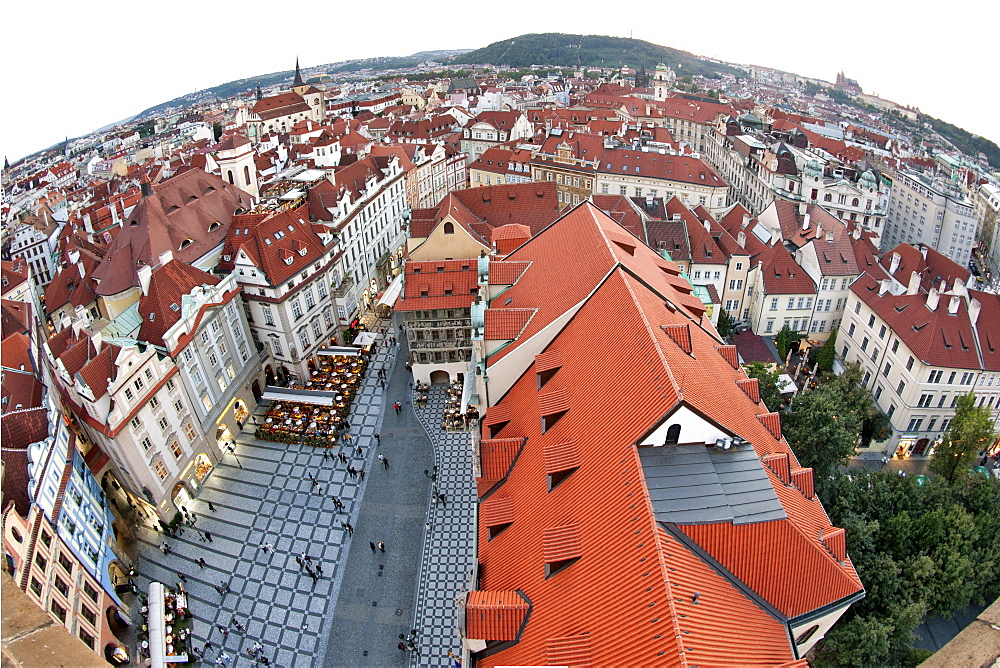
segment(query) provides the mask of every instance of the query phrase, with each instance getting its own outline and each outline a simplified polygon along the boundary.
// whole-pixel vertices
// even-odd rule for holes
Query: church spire
[[[292,87],[305,86],[301,75],[298,57],[296,59],[295,75]]]

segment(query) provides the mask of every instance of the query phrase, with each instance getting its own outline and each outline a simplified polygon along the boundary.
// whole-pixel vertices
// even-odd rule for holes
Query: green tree
[[[768,365],[758,362],[743,365],[748,377],[758,379],[760,398],[765,407],[772,411],[777,410],[782,402],[782,397],[779,389],[777,385],[779,374]]]
[[[718,320],[717,330],[722,337],[727,339],[735,333],[735,329],[736,321],[725,309],[721,309]]]
[[[979,452],[985,449],[995,437],[989,410],[985,407],[975,407],[975,392],[971,392],[958,398],[954,416],[950,429],[945,435],[932,456],[929,467],[932,472],[943,477],[950,482],[954,481],[960,473],[968,470]]]
[[[802,335],[791,329],[787,324],[774,336],[774,344],[781,358],[780,363],[783,364],[788,354],[789,349],[798,343]]]
[[[218,142],[222,135],[223,131],[222,126],[220,122],[213,122],[213,134],[216,142]]]
[[[812,391],[801,393],[794,399],[791,412],[782,415],[783,434],[802,465],[812,467],[817,486],[821,486],[836,467],[845,464],[850,456],[854,454],[865,419],[871,417],[878,409],[870,393],[861,386],[862,371],[858,365],[851,365],[839,376],[831,378]]]
[[[822,347],[818,351],[816,359],[819,365],[819,371],[829,373],[833,371],[833,367],[836,356],[835,346],[836,346],[837,329],[835,327],[830,333],[829,337]]]

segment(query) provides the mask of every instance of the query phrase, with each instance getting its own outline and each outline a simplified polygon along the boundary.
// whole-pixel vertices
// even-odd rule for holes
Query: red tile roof
[[[150,281],[148,293],[140,298],[138,308],[141,321],[138,339],[161,347],[169,348],[163,338],[164,334],[180,320],[183,297],[189,294],[197,286],[214,286],[221,282],[219,278],[190,265],[175,260],[154,269]]]
[[[491,648],[477,656],[478,666],[583,662],[595,665],[781,664],[795,660],[787,627],[763,609],[763,600],[791,615],[814,610],[863,592],[849,561],[838,563],[820,538],[832,529],[820,504],[760,465],[788,518],[771,522],[680,527],[656,522],[637,445],[677,407],[684,405],[751,442],[755,455],[782,454],[789,466],[798,467],[786,443],[777,439],[756,417],[762,410],[735,382],[747,378],[717,351],[721,341],[682,288],[673,267],[644,245],[623,249],[627,233],[592,206],[581,205],[525,244],[510,258],[533,261],[518,281],[493,302],[513,301],[498,310],[537,308],[538,312],[518,339],[504,349],[509,354],[572,306],[574,315],[541,344],[543,353],[527,357],[528,369],[486,413],[483,438],[526,439],[502,481],[498,465],[489,464],[493,481],[482,502],[504,499],[488,516],[511,524],[491,539],[488,525],[479,522],[480,591],[520,591],[532,604],[523,629],[512,644]],[[546,474],[568,472],[551,489]],[[588,259],[566,271],[567,257]],[[540,417],[553,409],[562,417],[544,422]],[[681,332],[682,349],[665,330]],[[545,384],[539,389],[538,371],[545,370]]]
[[[507,591],[474,591],[470,593],[466,603],[466,637],[502,641],[514,640],[526,618],[530,607],[529,603],[516,590]]]
[[[230,263],[235,263],[241,252],[263,273],[270,286],[278,286],[319,260],[334,242],[326,246],[306,217],[308,213],[304,207],[294,210],[287,209],[261,219],[251,219],[240,217],[238,225],[234,225],[228,235],[223,253],[231,257]],[[286,263],[286,257],[292,261]]]
[[[475,260],[451,260],[440,261],[407,262],[403,285],[403,293],[395,308],[396,311],[413,311],[418,310],[468,308],[475,301],[478,290],[478,266]]]
[[[2,332],[0,339],[5,339],[14,334],[27,332],[29,328],[31,315],[31,306],[29,303],[4,299],[0,301],[0,328]]]
[[[912,272],[917,272],[920,276],[922,291],[927,292],[933,287],[941,291],[941,282],[944,281],[947,289],[951,289],[957,279],[968,285],[971,280],[971,271],[961,266],[932,248],[922,245],[918,247],[908,244],[901,244],[881,256],[881,267],[886,273],[890,273],[894,254],[898,254],[900,258],[897,269],[892,275],[904,286],[908,286]]]

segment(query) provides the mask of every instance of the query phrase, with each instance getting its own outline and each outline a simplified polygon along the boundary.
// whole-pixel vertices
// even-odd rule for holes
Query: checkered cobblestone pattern
[[[185,527],[180,535],[170,538],[147,525],[139,526],[138,587],[144,593],[152,580],[175,586],[180,572],[185,575],[190,608],[194,618],[194,646],[200,648],[210,641],[204,664],[213,664],[223,650],[231,658],[229,666],[252,665],[246,650],[259,640],[272,664],[280,666],[319,665],[328,639],[332,613],[343,577],[342,567],[351,542],[340,521],[355,522],[365,482],[347,475],[346,466],[333,458],[342,449],[352,466],[370,471],[375,454],[374,436],[382,419],[383,395],[374,370],[391,362],[395,349],[379,346],[350,415],[350,445],[325,450],[334,456],[325,461],[322,448],[257,440],[253,436],[254,424],[250,421],[238,437],[235,455],[229,453],[205,480],[197,498],[185,505],[196,517],[195,527]],[[323,576],[316,581],[295,560],[304,552],[323,568]],[[336,512],[330,497],[335,494],[345,505],[345,511]],[[266,411],[265,401],[254,414],[259,422]],[[166,541],[171,551],[165,556],[158,547]],[[224,582],[229,590],[222,595],[214,588]],[[273,544],[273,552],[260,549],[261,542]],[[247,629],[241,632],[232,623],[233,618]],[[309,481],[309,472],[316,478],[319,490]],[[217,624],[231,631],[224,637]],[[204,538],[205,531],[211,533],[211,543]],[[216,512],[209,511],[208,501],[214,505]],[[361,457],[353,448],[362,446]],[[204,558],[204,568],[196,561]]]
[[[428,517],[431,527],[423,549],[414,625],[418,632],[421,656],[411,656],[411,665],[450,667],[449,650],[461,656],[461,642],[457,629],[456,597],[467,590],[475,563],[473,546],[476,527],[476,488],[473,474],[471,434],[466,431],[445,431],[440,426],[446,400],[445,389],[433,386],[429,391],[427,406],[413,409],[432,442],[437,470],[436,484],[439,493],[445,494],[445,502],[430,503]]]

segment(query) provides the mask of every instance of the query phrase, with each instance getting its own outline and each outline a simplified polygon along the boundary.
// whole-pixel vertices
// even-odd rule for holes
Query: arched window
[[[192,239],[189,238],[182,241],[179,246],[179,250],[183,250],[184,249],[193,243]]]
[[[248,166],[244,166],[244,174],[245,184],[249,186],[251,182],[250,179],[250,175],[249,168]]]
[[[221,223],[219,221],[215,221],[209,226],[208,231],[211,232],[221,227]]]
[[[227,170],[228,178],[228,180],[230,184],[234,184],[234,175],[232,170]]]
[[[852,201],[852,206],[854,207],[858,207],[860,203],[859,199],[858,198],[854,198]]]
[[[673,424],[668,428],[664,445],[677,445],[679,441],[679,437],[681,432],[681,424]]]
[[[824,196],[824,201],[827,202],[832,202],[832,194],[827,192]]]
[[[450,222],[445,222],[444,227],[444,234],[454,234],[454,224]]]

